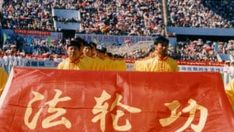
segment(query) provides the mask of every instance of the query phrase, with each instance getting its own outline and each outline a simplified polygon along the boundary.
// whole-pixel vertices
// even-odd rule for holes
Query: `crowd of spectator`
[[[57,42],[54,42],[48,43],[48,41],[43,39],[34,39],[32,43],[32,45],[25,45],[24,48],[26,53],[36,54],[40,54],[39,55],[44,53],[55,54],[65,54],[64,47],[63,43],[61,41]]]
[[[98,1],[86,2],[85,7],[81,10],[82,18],[82,22],[83,32],[88,33],[98,33],[110,34],[141,35],[163,34],[164,30],[163,24],[162,17],[161,5],[160,0],[117,0],[109,1]]]
[[[39,54],[26,54],[25,52],[21,52],[17,50],[15,45],[11,45],[10,48],[5,51],[0,49],[0,67],[2,67],[8,72],[10,71],[13,66],[22,66],[39,67],[56,67],[62,60],[64,56],[63,56],[56,54],[52,54],[46,53],[38,55]]]
[[[153,41],[141,41],[143,42],[133,43],[128,43],[130,42],[125,43],[120,46],[112,45],[106,45],[106,47],[110,53],[117,54],[122,56],[126,59],[138,59],[143,58],[149,55],[149,54],[153,49],[154,51],[153,46]]]
[[[170,15],[170,21],[172,26],[181,27],[198,27],[219,28],[229,28],[233,27],[233,22],[228,20],[233,20],[233,9],[234,1],[230,0],[179,0],[168,0],[168,3]]]
[[[32,43],[28,43],[25,41],[21,42],[20,46],[19,43],[17,49],[24,52],[27,54],[31,54],[40,55],[45,53],[54,54],[58,54],[62,55],[65,54],[64,47],[64,45],[61,40],[57,41],[58,40],[50,40],[53,42],[48,42],[48,40],[46,39],[33,38]],[[3,50],[5,51],[9,50],[11,45],[14,44],[18,43],[17,42],[13,41],[8,41],[10,42],[6,42],[3,46]]]
[[[162,7],[161,0],[85,0],[16,0],[4,0],[3,9],[3,17],[2,26],[5,28],[29,29],[55,31],[53,25],[52,8],[71,9],[79,10],[81,13],[81,27],[80,32],[85,33],[95,33],[120,35],[143,35],[164,34],[164,27],[162,15]],[[169,18],[172,26],[195,27],[224,28],[229,28],[234,26],[232,21],[234,17],[232,11],[234,2],[229,0],[216,1],[212,0],[168,0]],[[59,21],[63,21],[62,17]],[[72,21],[73,22],[77,22],[76,20]]]
[[[4,0],[3,7],[2,6],[3,15],[2,26],[3,28],[18,29],[22,29],[41,30],[47,30],[52,31],[53,29],[53,20],[51,15],[51,11],[49,7],[53,6],[47,1],[40,1],[18,0]]]
[[[3,6],[3,20],[2,25],[4,28],[8,28],[45,30],[54,31],[52,14],[51,12],[52,8],[73,9],[80,10],[81,14],[81,32],[88,33],[117,34],[136,35],[142,35],[163,34],[164,32],[162,17],[161,5],[160,0],[115,0],[111,1],[107,0],[67,0],[69,1],[61,0],[42,0],[38,1],[20,0],[5,0]]]
[[[182,41],[178,42],[176,48],[176,52],[175,52],[177,56],[180,60],[187,60],[206,61],[214,61],[212,62],[220,61],[217,57],[218,54],[223,54],[230,55],[234,56],[234,40],[230,40],[226,42],[220,41],[214,41],[198,39],[199,40],[192,40]]]
[[[204,41],[201,39],[197,39],[199,40],[191,40],[178,42],[177,45],[176,49],[176,53],[182,61],[183,60],[187,60],[204,61],[217,61],[217,53],[219,53],[215,51],[215,43],[214,43],[210,41]]]
[[[232,0],[203,0],[202,3],[203,1],[203,5],[213,10],[213,11],[221,16],[226,19],[232,22],[233,24],[234,17],[233,13],[234,1]]]
[[[62,22],[66,23],[70,22],[71,23],[76,23],[80,21],[76,18],[64,18],[58,17],[54,17],[54,20],[58,22]]]

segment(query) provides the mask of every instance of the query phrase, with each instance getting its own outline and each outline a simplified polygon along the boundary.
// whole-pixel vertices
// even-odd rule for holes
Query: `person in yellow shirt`
[[[1,67],[0,68],[0,96],[5,86],[8,76],[7,72]]]
[[[134,67],[135,71],[146,71],[145,67],[146,69],[145,62],[146,59],[141,59],[134,62]]]
[[[232,79],[227,85],[225,88],[226,90],[225,91],[229,101],[231,105],[233,110],[234,110],[234,79]]]
[[[118,55],[116,59],[119,72],[120,71],[126,71],[127,69],[127,67],[123,56],[119,55]]]
[[[111,71],[115,70],[116,67],[115,67],[114,63],[113,54],[109,52],[107,52],[106,55],[105,64],[106,62],[106,69],[104,70]]]
[[[97,44],[93,42],[90,42],[89,45],[91,46],[91,50],[92,56],[91,54],[92,58],[95,58],[97,55],[97,48],[96,50]]]
[[[82,57],[82,47],[80,47],[84,44],[80,41],[75,39],[73,40],[71,40],[70,43],[66,45],[67,58],[59,64],[57,68],[59,69],[70,70],[91,70],[91,63],[88,62],[90,61],[85,61],[87,60]]]
[[[178,71],[178,66],[176,61],[167,55],[168,48],[169,42],[170,41],[166,38],[160,35],[155,39],[154,43],[154,47],[155,49],[151,56],[153,57],[139,61],[137,61],[134,65],[136,71],[140,71],[157,72],[174,72]]]
[[[97,53],[94,61],[95,61],[94,67],[93,69],[98,71],[102,71],[107,70],[107,65],[106,61],[107,63],[106,57],[106,53],[107,49],[103,46],[102,45],[98,45],[96,49]]]
[[[84,56],[91,57],[92,57],[92,52],[91,45],[90,45],[86,43],[85,45],[84,43],[84,46],[82,50]]]

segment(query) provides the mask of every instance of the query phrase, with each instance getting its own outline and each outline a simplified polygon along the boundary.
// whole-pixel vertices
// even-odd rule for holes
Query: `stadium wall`
[[[206,36],[218,36],[222,37],[225,36],[230,37],[234,37],[234,28],[201,28],[185,27],[167,27],[167,31],[171,33],[175,33],[177,35],[189,35]]]

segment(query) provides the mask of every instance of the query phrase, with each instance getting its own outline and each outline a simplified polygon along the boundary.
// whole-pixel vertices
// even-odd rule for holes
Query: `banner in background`
[[[107,45],[119,45],[119,46],[123,44],[142,44],[140,43],[152,44],[152,43],[155,38],[156,37],[148,36],[135,36],[121,35],[123,36],[117,35],[106,35],[90,34],[76,34],[76,38],[78,36],[84,39],[88,42],[94,42],[98,44]],[[176,44],[176,38],[171,37],[169,39],[170,43],[171,44],[169,45],[174,47]]]
[[[89,42],[93,41],[94,42],[98,43],[99,44],[111,44],[120,45],[126,43],[136,43],[140,41],[153,41],[154,39],[153,37],[149,36],[131,36],[123,35],[125,36],[113,35],[104,35],[88,34],[76,34],[76,36],[78,36],[84,39]]]
[[[232,110],[225,94],[221,77],[219,73],[173,73],[117,72],[100,72],[74,71],[41,69],[21,68],[15,68],[12,72],[6,87],[0,100],[0,131],[68,131],[72,132],[77,131],[97,131],[108,132],[113,131],[154,132],[163,131],[167,132],[176,131],[219,131],[232,132],[234,128],[234,118]]]
[[[222,73],[224,72],[223,69],[225,67],[221,66],[198,66],[184,65],[179,65],[179,71],[185,72],[183,71],[190,72],[217,72]]]
[[[23,30],[17,29],[13,31],[18,34],[29,35],[43,36],[50,36],[51,32],[42,31],[32,30]]]
[[[219,62],[205,61],[191,61],[187,60],[185,61],[181,60],[177,60],[177,63],[180,65],[185,65],[200,66],[224,66],[224,62]]]
[[[20,39],[23,39],[24,43],[30,44],[31,45],[33,41],[33,39],[41,39],[48,40],[46,39],[51,38],[51,40],[56,40],[56,41],[60,40],[63,36],[64,35],[60,32],[45,32],[41,31],[27,30],[17,30],[3,29],[4,40],[5,44],[7,41],[16,41]]]
[[[182,72],[217,72],[221,73],[225,72],[223,70],[224,67],[222,66],[204,66],[188,65],[179,65],[179,71]],[[134,71],[134,63],[126,63],[127,71]]]

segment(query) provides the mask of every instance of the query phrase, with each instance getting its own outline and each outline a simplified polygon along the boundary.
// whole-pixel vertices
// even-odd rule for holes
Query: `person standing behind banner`
[[[0,68],[0,96],[5,86],[8,76],[7,72],[1,67]]]
[[[82,51],[83,53],[83,56],[92,57],[92,54],[91,45],[86,43],[86,45],[85,43]]]
[[[92,46],[91,47],[92,58],[95,58],[97,55],[97,48],[96,50],[97,44],[93,42],[91,42],[88,44]]]
[[[234,62],[231,62],[230,65],[228,73],[229,71],[229,78],[231,81],[234,77]]]
[[[234,110],[234,79],[232,79],[227,85],[225,88],[225,91],[229,101],[231,105],[233,110]]]
[[[126,71],[127,69],[127,67],[123,56],[119,55],[117,55],[115,60],[115,64],[117,68],[117,69],[114,70],[121,71]]]
[[[228,84],[229,80],[229,71],[230,65],[230,61],[226,61],[224,64],[223,71],[223,75],[224,85],[226,86]]]
[[[234,62],[231,62],[227,70],[228,76],[228,82],[225,82],[225,75],[224,78],[224,83],[226,83],[225,86],[225,91],[229,100],[230,103],[233,108],[234,111]],[[225,73],[225,69],[226,65],[225,63],[224,71]]]
[[[136,66],[134,66],[136,71],[140,71],[157,72],[174,72],[178,71],[178,66],[176,61],[168,56],[167,53],[169,42],[170,41],[166,38],[160,35],[155,39],[154,44],[155,50],[153,53],[153,57],[145,60],[143,60],[139,63],[140,62],[133,64]]]
[[[102,46],[103,45],[98,45],[96,49],[97,53],[94,61],[93,69],[99,71],[103,71],[107,69],[107,66],[108,68],[106,61],[107,63],[106,56],[106,51],[107,51],[106,47]]]
[[[81,48],[82,42],[75,39],[76,40],[72,40],[66,45],[66,49],[67,55],[68,57],[59,64],[57,68],[59,69],[70,70],[90,70],[91,68],[90,63],[89,63],[83,59],[82,59],[81,55],[82,57],[82,50]]]

